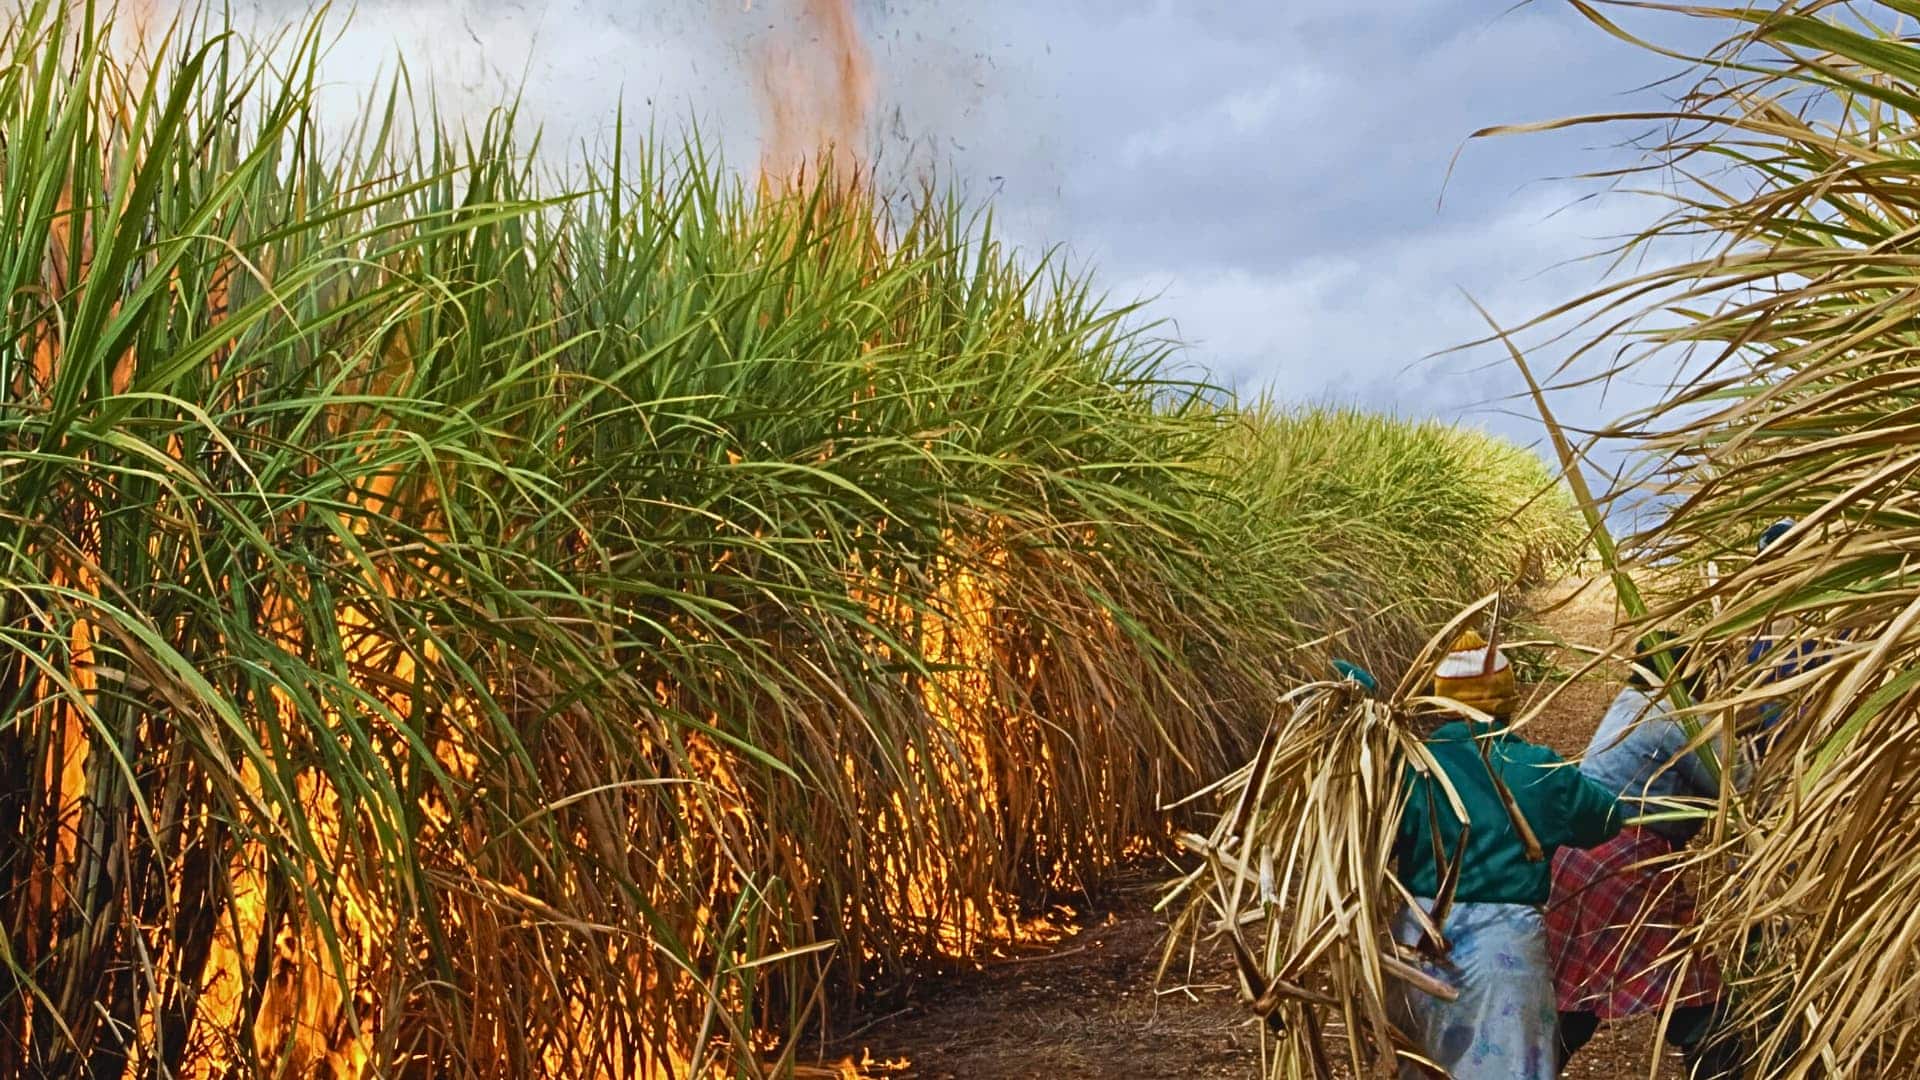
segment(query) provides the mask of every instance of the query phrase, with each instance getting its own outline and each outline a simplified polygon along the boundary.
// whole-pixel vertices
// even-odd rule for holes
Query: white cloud
[[[1215,150],[1224,141],[1238,141],[1260,136],[1273,136],[1276,121],[1314,115],[1335,102],[1336,82],[1327,72],[1308,62],[1286,67],[1258,85],[1234,89],[1205,106],[1128,135],[1120,148],[1119,159],[1126,168],[1139,168],[1153,159],[1177,158]]]
[[[670,138],[695,125],[712,149],[725,151],[730,160],[752,161],[760,130],[738,10],[725,5],[690,5],[673,16],[622,18],[580,2],[502,3],[491,0],[376,0],[346,14],[329,17],[322,103],[331,115],[351,114],[403,64],[423,100],[430,89],[444,118],[475,123],[497,107],[518,99],[525,134],[541,128],[545,145],[564,157],[577,157],[581,146],[604,153],[622,105],[634,139],[653,129]],[[276,0],[255,0],[242,17],[242,25],[253,24],[256,40],[284,29],[302,16]]]
[[[1469,292],[1509,327],[1595,286],[1601,271],[1594,263],[1563,264],[1574,254],[1594,252],[1643,227],[1653,209],[1642,199],[1623,197],[1562,205],[1577,192],[1563,187],[1542,189],[1490,220],[1443,223],[1419,232],[1372,239],[1343,253],[1308,253],[1271,272],[1231,268],[1138,276],[1114,292],[1121,297],[1159,294],[1153,310],[1171,320],[1198,364],[1249,389],[1267,388],[1283,400],[1351,402],[1412,415],[1467,417],[1524,440],[1536,439],[1541,429],[1514,398],[1525,386],[1502,352],[1488,348],[1428,360],[1428,356],[1485,336],[1489,331],[1461,290]],[[1586,423],[1644,403],[1646,390],[1621,384],[1604,400],[1598,388],[1561,396],[1559,404],[1572,420]],[[1559,362],[1566,345],[1543,346],[1535,362],[1543,369]]]

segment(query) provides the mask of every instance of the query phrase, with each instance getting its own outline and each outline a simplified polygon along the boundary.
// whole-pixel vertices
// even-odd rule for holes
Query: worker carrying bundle
[[[1420,762],[1408,765],[1408,800],[1394,844],[1397,874],[1420,908],[1403,911],[1395,927],[1396,940],[1425,954],[1424,972],[1459,992],[1451,1001],[1406,984],[1397,988],[1394,1020],[1429,1060],[1456,1080],[1548,1080],[1558,1074],[1558,1012],[1543,909],[1551,889],[1550,858],[1562,848],[1598,845],[1618,834],[1623,816],[1613,793],[1564,763],[1555,753],[1508,730],[1517,692],[1508,657],[1470,630],[1460,636],[1435,672],[1433,694],[1451,704],[1422,744],[1464,810],[1464,821],[1431,769]],[[1417,1062],[1403,1058],[1402,1077],[1433,1075]]]
[[[1700,829],[1700,818],[1674,815],[1689,800],[1702,803],[1719,798],[1720,778],[1695,752],[1694,739],[1673,715],[1655,678],[1636,664],[1629,683],[1615,699],[1581,758],[1580,772],[1619,796],[1635,816],[1649,817],[1592,850],[1564,850],[1553,860],[1553,895],[1547,914],[1562,1029],[1561,1066],[1605,1023],[1672,1009],[1665,1038],[1687,1054],[1696,1080],[1737,1076],[1738,1050],[1728,1038],[1711,1038],[1723,1009],[1724,988],[1711,957],[1686,955],[1676,947],[1679,934],[1695,920],[1694,901],[1677,874],[1676,855]],[[1687,658],[1682,650],[1669,650],[1673,678],[1679,678]]]

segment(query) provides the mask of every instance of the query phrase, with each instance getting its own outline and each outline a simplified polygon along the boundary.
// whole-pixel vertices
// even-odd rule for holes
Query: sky
[[[868,146],[884,175],[915,180],[930,174],[994,211],[1002,233],[1034,256],[1050,250],[1091,274],[1116,302],[1146,297],[1193,371],[1241,390],[1304,403],[1336,402],[1478,424],[1533,444],[1541,435],[1511,363],[1487,348],[1429,360],[1485,332],[1467,294],[1512,325],[1596,285],[1605,266],[1586,258],[1642,227],[1664,207],[1648,196],[1613,193],[1576,176],[1641,160],[1625,128],[1599,128],[1469,141],[1485,126],[1667,104],[1675,87],[1653,85],[1678,69],[1597,30],[1564,0],[1241,0],[850,0],[874,69]],[[331,96],[350,103],[401,53],[451,109],[474,115],[516,91],[552,154],[603,153],[622,104],[630,126],[671,134],[692,123],[734,164],[752,169],[762,132],[761,59],[780,46],[807,56],[794,0],[365,0],[351,13],[328,61]],[[1558,405],[1575,423],[1592,424],[1647,400],[1646,386],[1564,394]],[[1643,17],[1635,26],[1680,43],[1706,44],[1703,29]],[[248,15],[270,29],[299,15],[285,0],[256,0]],[[1557,348],[1541,344],[1536,361],[1551,365]]]

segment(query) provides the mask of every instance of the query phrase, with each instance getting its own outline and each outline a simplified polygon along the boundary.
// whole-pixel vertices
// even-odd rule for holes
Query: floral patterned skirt
[[[1453,947],[1445,963],[1424,965],[1427,972],[1459,990],[1459,999],[1449,1002],[1396,982],[1395,1021],[1425,1054],[1456,1080],[1552,1080],[1556,1073],[1558,1017],[1543,914],[1529,904],[1457,903],[1442,929]],[[1410,946],[1419,939],[1418,923],[1404,911],[1395,924],[1396,938]],[[1403,1079],[1431,1075],[1408,1062],[1400,1069]],[[1422,900],[1423,909],[1431,910],[1432,900]]]

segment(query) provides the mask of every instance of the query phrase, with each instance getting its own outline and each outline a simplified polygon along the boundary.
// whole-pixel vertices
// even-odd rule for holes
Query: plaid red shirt
[[[1555,966],[1556,995],[1560,1011],[1589,1011],[1609,1021],[1664,1008],[1669,995],[1678,992],[1677,1006],[1710,1004],[1723,994],[1719,971],[1709,957],[1672,955],[1678,930],[1694,921],[1694,902],[1670,867],[1674,844],[1649,829],[1627,828],[1615,838],[1593,849],[1560,848],[1552,865],[1552,895],[1546,913],[1549,955]]]

